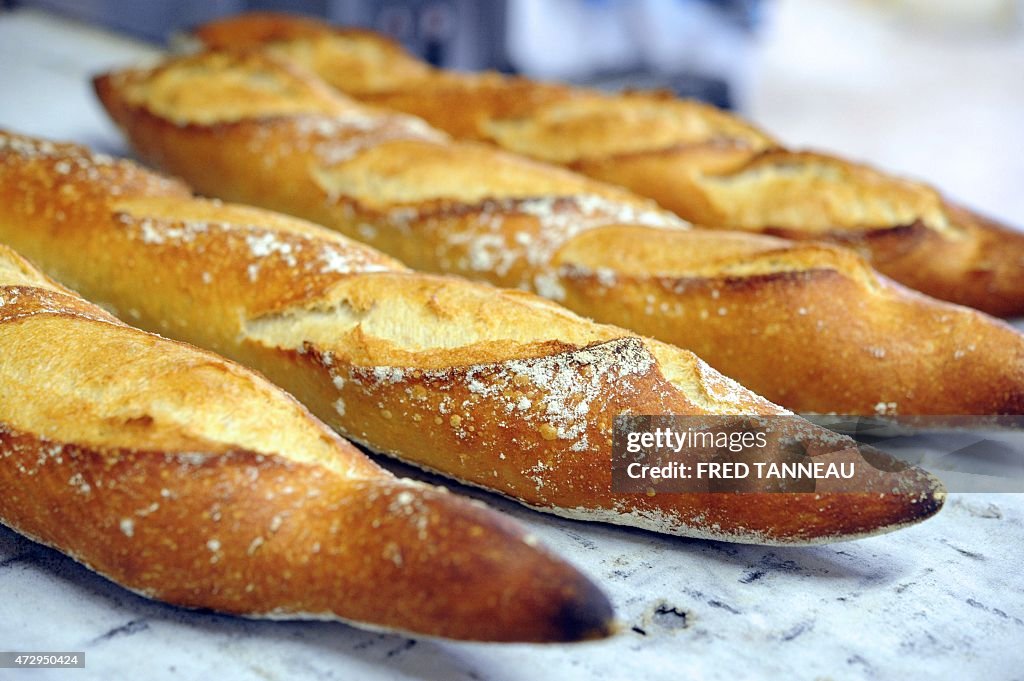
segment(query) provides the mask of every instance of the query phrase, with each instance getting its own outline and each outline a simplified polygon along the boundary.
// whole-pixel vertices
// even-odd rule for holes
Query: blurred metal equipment
[[[532,76],[562,79],[609,89],[634,88],[662,88],[731,108],[745,85],[755,29],[759,26],[762,0],[146,0],[12,0],[15,5],[34,6],[163,44],[172,33],[221,16],[256,10],[296,12],[324,18],[344,25],[363,26],[389,35],[434,65],[465,70],[520,71]]]
[[[504,0],[387,0],[383,1],[361,0],[332,0],[325,15],[340,24],[365,26],[386,34],[401,42],[414,53],[439,66],[467,70],[495,69],[505,71],[509,70],[506,45],[508,3]]]
[[[240,0],[157,0],[140,2],[129,0],[15,0],[13,5],[39,8],[74,18],[87,23],[102,25],[153,42],[164,42],[170,33],[224,15],[240,11],[245,8],[246,3]]]
[[[492,69],[508,70],[505,45],[507,7],[505,0],[387,0],[381,1],[359,0],[145,0],[15,0],[14,4],[50,10],[89,23],[103,25],[150,41],[162,43],[174,32],[222,16],[245,11],[276,11],[300,13],[323,18],[342,24],[367,27],[384,33],[402,42],[407,48],[436,65],[469,70]]]
[[[609,89],[634,88],[666,88],[682,96],[699,98],[727,108],[736,105],[737,93],[745,91],[755,32],[761,24],[762,0],[510,0],[509,49],[514,64],[531,75],[575,81]]]

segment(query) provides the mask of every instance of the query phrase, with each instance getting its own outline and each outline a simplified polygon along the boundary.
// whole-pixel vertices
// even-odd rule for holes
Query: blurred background
[[[216,17],[248,10],[287,10],[321,17],[343,24],[364,26],[386,33],[435,65],[468,70],[493,69],[608,88],[661,88],[738,111],[792,146],[832,151],[937,184],[951,196],[1018,226],[1024,226],[1024,77],[1024,0],[380,0],[0,0],[7,12],[0,14],[0,92],[18,92],[12,71],[42,49],[38,22],[69,19],[161,46],[172,33]]]

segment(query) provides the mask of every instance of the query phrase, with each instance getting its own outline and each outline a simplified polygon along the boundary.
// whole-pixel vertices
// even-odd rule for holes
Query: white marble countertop
[[[85,670],[0,670],[0,679],[291,679],[610,679],[709,679],[788,678],[800,679],[983,678],[989,681],[1024,679],[1024,495],[953,495],[942,513],[925,523],[893,534],[849,543],[809,548],[767,548],[663,537],[644,532],[549,518],[484,493],[467,491],[529,524],[542,539],[592,576],[607,590],[625,627],[623,633],[608,641],[570,646],[463,644],[368,633],[338,623],[260,622],[178,609],[137,597],[57,554],[0,527],[0,650],[85,650]],[[108,152],[124,153],[122,142],[91,97],[85,75],[144,57],[152,50],[32,13],[0,14],[0,127],[83,142]]]

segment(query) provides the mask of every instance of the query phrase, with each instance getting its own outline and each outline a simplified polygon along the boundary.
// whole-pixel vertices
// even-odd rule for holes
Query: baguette
[[[395,478],[311,416],[306,409],[258,375],[207,352],[131,328],[49,280],[5,246],[0,248],[0,523],[57,550],[136,593],[173,604],[261,618],[339,619],[364,627],[462,639],[498,641],[570,641],[606,636],[611,630],[611,607],[599,590],[569,565],[539,547],[521,525],[479,504],[417,482]]]
[[[96,79],[99,96],[141,157],[187,180],[202,193],[291,213],[363,240],[418,269],[466,275],[504,286],[531,289],[583,315],[628,328],[690,350],[757,393],[796,411],[853,414],[1016,414],[1024,410],[1024,337],[1009,327],[972,310],[933,301],[878,276],[852,251],[822,244],[795,244],[771,237],[692,230],[672,215],[620,189],[474,143],[457,143],[403,115],[384,113],[343,98],[309,73],[260,53],[210,53],[169,61],[156,69],[123,71]]]
[[[935,189],[829,155],[788,150],[763,131],[713,107],[656,93],[608,94],[493,74],[463,74],[433,69],[382,36],[360,30],[336,30],[323,23],[275,14],[252,14],[209,23],[194,32],[199,42],[213,48],[266,45],[272,53],[302,63],[344,93],[366,102],[414,114],[457,137],[489,142],[520,154],[569,167],[581,173],[632,189],[701,227],[757,232],[795,239],[825,240],[854,248],[887,276],[930,295],[1002,316],[1024,315],[1024,235],[947,200]]]
[[[899,527],[933,515],[943,503],[942,485],[917,469],[885,471],[859,466],[856,493],[624,494],[612,490],[612,433],[615,414],[780,414],[786,412],[720,375],[690,353],[615,328],[592,323],[534,295],[412,271],[365,246],[313,225],[256,209],[191,198],[185,189],[129,163],[106,161],[79,147],[0,133],[0,239],[32,255],[49,273],[145,327],[211,348],[259,370],[290,391],[331,426],[370,449],[506,495],[539,510],[575,518],[615,522],[674,534],[759,543],[803,543],[845,539]]]

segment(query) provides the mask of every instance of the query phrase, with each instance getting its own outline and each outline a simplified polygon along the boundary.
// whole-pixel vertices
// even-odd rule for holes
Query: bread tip
[[[913,466],[903,471],[895,473],[894,487],[890,496],[891,504],[881,504],[877,510],[878,514],[873,523],[876,527],[865,534],[881,534],[919,523],[936,515],[942,508],[947,497],[947,490],[941,479],[924,469]]]
[[[604,593],[589,579],[583,578],[573,589],[555,615],[555,629],[560,635],[558,642],[568,643],[598,640],[607,638],[617,633],[621,628],[615,616],[613,607]]]
[[[860,537],[886,533],[920,523],[938,514],[944,505],[947,497],[947,490],[939,478],[925,470],[914,468],[907,472],[906,487],[902,490],[893,489],[890,504],[881,504],[876,511],[877,515],[865,524],[867,525],[848,539],[856,539]],[[869,519],[872,513],[867,510]]]
[[[109,107],[109,96],[110,82],[114,71],[107,71],[94,74],[89,80],[95,95],[105,107]]]
[[[924,475],[932,487],[921,495],[921,511],[919,515],[920,520],[926,519],[938,513],[944,505],[948,496],[948,493],[944,484],[938,477],[926,471]]]

